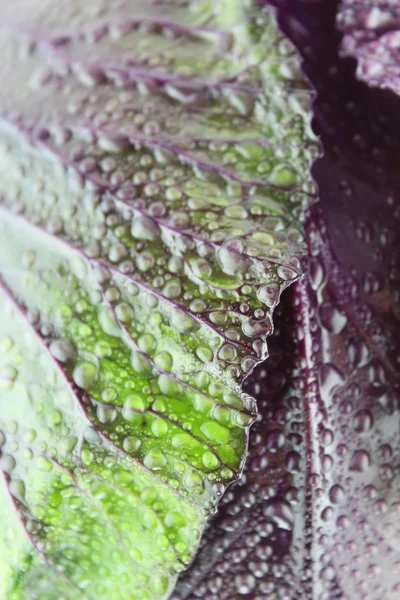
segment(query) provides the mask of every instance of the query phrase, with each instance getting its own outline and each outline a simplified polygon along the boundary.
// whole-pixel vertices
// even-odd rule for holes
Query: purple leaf
[[[400,421],[400,303],[399,290],[400,262],[399,235],[400,203],[398,166],[399,154],[395,142],[400,133],[399,102],[390,93],[370,89],[354,79],[352,62],[338,58],[339,37],[334,29],[335,3],[325,2],[312,6],[299,2],[281,2],[280,23],[303,54],[305,71],[319,93],[314,106],[316,131],[321,134],[326,155],[315,165],[314,174],[320,190],[320,203],[309,211],[306,228],[308,241],[307,276],[298,282],[284,298],[275,332],[269,343],[270,359],[253,374],[247,389],[257,397],[260,408],[259,420],[253,427],[244,478],[226,493],[219,513],[207,531],[201,550],[191,568],[184,574],[174,598],[218,600],[246,598],[250,599],[395,600],[400,594]]]
[[[358,61],[357,76],[371,85],[389,89],[400,95],[400,6],[398,0],[390,0],[379,2],[348,0],[343,0],[338,14],[337,21],[338,26],[344,34],[341,49],[342,55],[353,56]]]

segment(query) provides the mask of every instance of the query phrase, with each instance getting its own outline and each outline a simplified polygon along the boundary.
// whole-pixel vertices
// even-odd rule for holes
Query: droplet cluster
[[[316,193],[308,171],[318,149],[309,121],[310,92],[299,71],[295,52],[278,31],[273,12],[253,4],[214,2],[148,2],[132,0],[73,2],[56,10],[52,3],[17,2],[4,17],[10,25],[0,30],[2,92],[0,96],[0,405],[0,447],[1,485],[0,552],[0,596],[16,600],[28,597],[67,599],[154,600],[168,597],[180,571],[190,563],[206,521],[229,483],[240,477],[250,426],[257,416],[254,398],[242,392],[242,381],[267,354],[266,339],[272,330],[272,314],[284,289],[301,275],[300,259],[305,249],[301,221],[303,208]],[[264,510],[278,523],[291,527],[290,505],[272,503]],[[279,452],[285,441],[277,427],[268,437],[270,452]],[[254,589],[254,580],[237,577],[241,591]]]
[[[357,76],[371,85],[391,90],[396,94],[400,94],[400,71],[399,67],[400,51],[400,12],[396,2],[389,1],[376,4],[369,2],[354,2],[354,0],[343,0],[337,17],[337,25],[344,34],[342,42],[342,51],[344,55],[352,56],[357,59]]]
[[[399,356],[399,276],[400,270],[398,168],[399,109],[397,99],[355,81],[352,63],[338,59],[334,7],[329,2],[307,3],[299,1],[281,11],[281,24],[303,51],[306,71],[317,90],[315,126],[324,143],[325,157],[316,163],[314,171],[321,200],[308,214],[306,229],[309,251],[305,269],[308,276],[294,285],[279,306],[274,318],[275,332],[269,339],[269,360],[254,371],[246,389],[256,397],[261,411],[252,431],[245,477],[229,489],[220,503],[220,511],[205,533],[203,545],[192,566],[184,573],[172,598],[190,600],[200,599],[297,600],[397,600],[400,592],[399,518]]]

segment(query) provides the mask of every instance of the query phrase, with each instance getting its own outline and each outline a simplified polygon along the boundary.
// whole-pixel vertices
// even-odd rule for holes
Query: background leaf
[[[8,599],[112,598],[143,599],[168,597],[179,572],[190,562],[205,523],[227,485],[241,475],[249,428],[256,415],[254,400],[241,391],[242,380],[266,354],[266,338],[272,329],[272,313],[284,289],[300,276],[300,258],[305,250],[300,220],[304,206],[315,193],[308,170],[318,147],[309,126],[309,90],[299,74],[296,55],[278,31],[273,12],[252,3],[166,3],[122,2],[115,9],[69,3],[68,7],[19,2],[2,19],[0,34],[4,88],[0,95],[2,159],[0,184],[1,202],[0,268],[1,274],[1,448],[2,492],[0,594]]]
[[[398,308],[399,238],[397,221],[399,213],[398,146],[399,120],[398,99],[391,94],[368,87],[355,79],[353,61],[337,58],[340,37],[335,29],[336,3],[326,2],[306,7],[303,2],[280,3],[280,24],[303,53],[305,71],[318,92],[314,107],[316,131],[321,134],[326,155],[315,164],[314,175],[319,187],[320,202],[309,210],[306,227],[309,249],[308,276],[296,283],[283,300],[275,320],[275,333],[269,340],[269,360],[252,374],[247,389],[256,396],[261,413],[252,431],[245,477],[223,497],[219,512],[206,531],[202,547],[193,565],[182,576],[174,598],[217,600],[279,598],[298,599],[396,599],[399,595],[399,427],[399,329]]]
[[[391,0],[387,2],[356,2],[352,0],[343,0],[337,18],[338,27],[344,34],[341,49],[345,56],[353,56],[358,61],[357,76],[371,85],[390,90],[398,94],[400,93],[400,71],[399,67],[400,49],[400,8],[396,0]]]

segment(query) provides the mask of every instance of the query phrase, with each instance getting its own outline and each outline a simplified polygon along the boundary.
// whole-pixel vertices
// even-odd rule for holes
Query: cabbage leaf
[[[0,275],[1,279],[0,368],[1,395],[0,596],[9,600],[94,598],[149,600],[169,597],[177,576],[191,561],[206,521],[228,484],[240,476],[246,452],[249,427],[257,415],[254,400],[242,391],[242,381],[267,354],[266,338],[272,331],[272,314],[283,290],[301,275],[300,259],[305,250],[301,221],[303,208],[315,194],[309,168],[318,148],[310,128],[309,89],[299,72],[297,56],[277,28],[274,12],[253,2],[132,2],[49,3],[18,1],[1,13],[0,35],[2,90],[0,94]]]

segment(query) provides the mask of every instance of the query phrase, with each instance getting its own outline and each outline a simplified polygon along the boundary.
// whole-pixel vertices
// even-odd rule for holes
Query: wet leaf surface
[[[390,0],[386,2],[356,2],[352,0],[343,0],[337,18],[338,27],[344,34],[341,48],[344,55],[353,56],[358,61],[357,76],[371,85],[390,90],[398,94],[400,93],[400,70],[399,66],[400,52],[400,7],[397,0]]]
[[[19,2],[0,16],[1,77],[4,84],[0,97],[0,227],[1,321],[0,327],[1,445],[0,594],[10,600],[98,598],[143,600],[169,597],[178,573],[191,561],[206,521],[227,485],[241,475],[250,425],[257,415],[254,400],[241,390],[244,378],[266,355],[266,338],[272,331],[272,314],[283,290],[299,277],[305,246],[301,222],[303,210],[315,193],[309,169],[318,148],[310,126],[309,88],[299,73],[297,56],[278,30],[273,11],[255,4],[225,3],[90,3],[90,9],[79,4]]]
[[[274,334],[269,340],[269,360],[255,371],[247,384],[247,390],[256,396],[261,411],[250,437],[249,455],[243,478],[224,495],[219,512],[205,533],[203,545],[192,566],[182,576],[174,598],[218,600],[247,598],[252,600],[277,599],[396,599],[399,595],[399,455],[400,446],[399,395],[399,224],[398,135],[400,128],[397,98],[386,92],[369,89],[354,78],[354,62],[337,58],[340,37],[335,30],[336,3],[323,2],[313,6],[298,2],[280,3],[280,23],[302,51],[305,70],[318,93],[314,107],[316,131],[321,135],[326,155],[315,164],[314,175],[319,187],[320,202],[309,210],[306,227],[308,243],[307,276],[300,280],[285,297]]]

